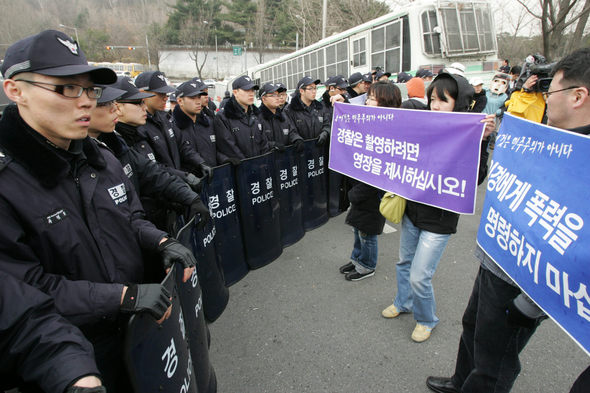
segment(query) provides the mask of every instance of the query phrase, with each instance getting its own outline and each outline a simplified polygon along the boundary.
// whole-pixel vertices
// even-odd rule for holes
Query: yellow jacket
[[[523,90],[513,92],[509,100],[506,101],[507,111],[513,115],[540,123],[542,120],[545,108],[545,101],[541,92],[526,92]]]

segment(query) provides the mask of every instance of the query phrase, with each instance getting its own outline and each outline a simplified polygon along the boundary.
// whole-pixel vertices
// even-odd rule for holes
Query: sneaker
[[[381,313],[384,318],[394,318],[400,315],[400,312],[395,305],[392,304],[382,311],[382,313]]]
[[[345,274],[345,279],[349,281],[357,281],[373,276],[375,273],[375,271],[371,271],[367,273],[362,274],[357,272],[356,270],[353,271]]]
[[[419,323],[417,323],[415,328],[411,336],[411,339],[416,342],[423,342],[429,339],[431,335],[432,330],[433,329]]]
[[[345,274],[351,272],[355,270],[355,265],[351,262],[348,263],[344,265],[339,268],[340,273]]]

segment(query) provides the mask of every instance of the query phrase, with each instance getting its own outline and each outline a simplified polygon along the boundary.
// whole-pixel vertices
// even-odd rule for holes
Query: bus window
[[[440,54],[440,35],[438,29],[434,29],[439,26],[438,25],[436,14],[434,10],[429,10],[422,13],[421,17],[422,21],[422,27],[424,48],[424,52],[431,55]]]
[[[470,7],[466,5],[459,7],[455,4],[450,6],[440,8],[444,26],[448,50],[449,54],[457,54],[479,52],[491,51],[495,50],[494,45],[491,18],[488,6],[475,8],[473,5]]]
[[[353,67],[362,66],[366,64],[366,37],[361,38],[353,41]]]

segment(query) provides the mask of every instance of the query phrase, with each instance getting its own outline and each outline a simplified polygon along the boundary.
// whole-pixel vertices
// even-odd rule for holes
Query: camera
[[[547,92],[552,79],[550,75],[553,68],[556,63],[547,63],[546,58],[538,53],[534,55],[531,55],[526,58],[520,74],[515,86],[517,90],[521,89],[525,81],[532,75],[537,75],[538,77],[537,83],[533,86],[532,90],[536,92]]]

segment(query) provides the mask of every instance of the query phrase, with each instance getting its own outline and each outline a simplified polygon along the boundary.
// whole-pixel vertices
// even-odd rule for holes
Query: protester
[[[479,113],[483,111],[486,106],[487,102],[487,98],[486,96],[487,92],[483,88],[483,81],[480,77],[475,77],[470,80],[470,84],[471,84],[475,91],[472,103],[470,106],[470,112]]]
[[[519,356],[543,318],[543,313],[495,263],[479,248],[475,253],[481,264],[469,301],[462,320],[463,331],[460,340],[454,374],[451,378],[439,377],[428,377],[426,383],[432,391],[448,393],[493,392],[500,393],[509,392],[521,370]],[[546,94],[548,125],[584,135],[590,134],[590,47],[571,53],[556,64],[553,69],[553,79]]]
[[[285,146],[292,144],[296,144],[296,151],[303,151],[304,143],[303,138],[299,135],[295,127],[285,115],[280,107],[281,103],[281,93],[286,91],[279,84],[267,83],[260,90],[260,97],[262,102],[260,106],[261,117],[260,118],[264,133],[268,139],[270,147],[279,150],[283,150]]]
[[[540,122],[544,121],[546,105],[543,94],[537,86],[539,79],[538,75],[532,74],[523,84],[521,89],[516,89],[505,103],[508,112],[515,116],[536,122]]]
[[[444,71],[448,73],[465,77],[465,67],[462,63],[455,62],[450,65],[449,66],[444,68]]]
[[[424,79],[418,77],[410,79],[406,84],[407,91],[408,95],[408,100],[402,102],[401,107],[405,109],[415,109],[422,110],[427,109],[427,100],[425,96],[425,88]]]
[[[508,59],[504,59],[501,67],[499,67],[498,71],[502,73],[508,74],[510,72],[510,68],[509,61]]]
[[[324,114],[324,109],[322,104],[316,100],[317,86],[321,80],[315,80],[308,76],[304,76],[297,84],[297,90],[292,98],[291,103],[285,108],[285,113],[295,126],[300,136],[305,139],[318,139],[317,143],[320,145],[324,144],[328,139],[330,130],[330,120]]]
[[[430,338],[432,331],[440,320],[436,315],[436,307],[431,280],[451,235],[456,232],[459,215],[453,212],[408,200],[402,223],[399,257],[400,261],[396,264],[397,293],[393,304],[382,311],[382,316],[386,318],[395,318],[402,313],[413,312],[417,324],[410,338],[416,342],[422,342]],[[465,78],[455,74],[441,73],[430,85],[427,92],[429,109],[435,111],[447,111],[464,112],[468,111],[474,91]],[[485,178],[480,175],[480,182]],[[484,166],[487,162],[482,159]],[[482,155],[486,154],[482,148]],[[485,170],[480,167],[480,172]]]
[[[253,105],[256,91],[260,88],[247,76],[241,76],[232,82],[233,95],[222,110],[215,117],[214,124],[218,154],[218,158],[221,163],[229,162],[233,165],[238,165],[242,159],[253,157],[268,152],[270,148],[258,117],[260,112],[257,107]]]
[[[160,253],[162,263],[167,268],[177,261],[185,267],[184,280],[188,279],[194,270],[195,260],[191,252],[146,221],[137,196],[121,165],[108,149],[87,137],[90,115],[103,91],[97,84],[109,84],[117,80],[113,70],[89,66],[78,44],[61,31],[48,30],[17,42],[7,49],[1,69],[5,94],[17,104],[6,109],[0,122],[0,148],[2,152],[0,179],[0,269],[53,297],[57,311],[78,327],[93,345],[98,367],[109,392],[131,392],[123,359],[124,328],[130,313],[147,312],[159,321],[169,315],[170,295],[161,284],[142,284],[144,265],[142,250]]]
[[[509,77],[507,74],[497,73],[493,78],[490,84],[490,89],[485,91],[487,101],[482,113],[491,114],[499,114],[498,110],[504,106],[504,104],[508,97],[506,93],[508,86]]]
[[[348,198],[351,206],[346,218],[346,223],[354,228],[354,244],[349,263],[340,267],[339,271],[345,275],[345,279],[349,281],[358,281],[373,276],[377,265],[378,251],[378,241],[377,236],[382,234],[386,219],[380,213],[379,208],[384,192],[376,188],[359,181],[348,179],[351,186],[348,192]],[[366,105],[370,106],[391,107],[401,107],[401,93],[398,87],[391,83],[385,82],[378,82],[370,86]]]

